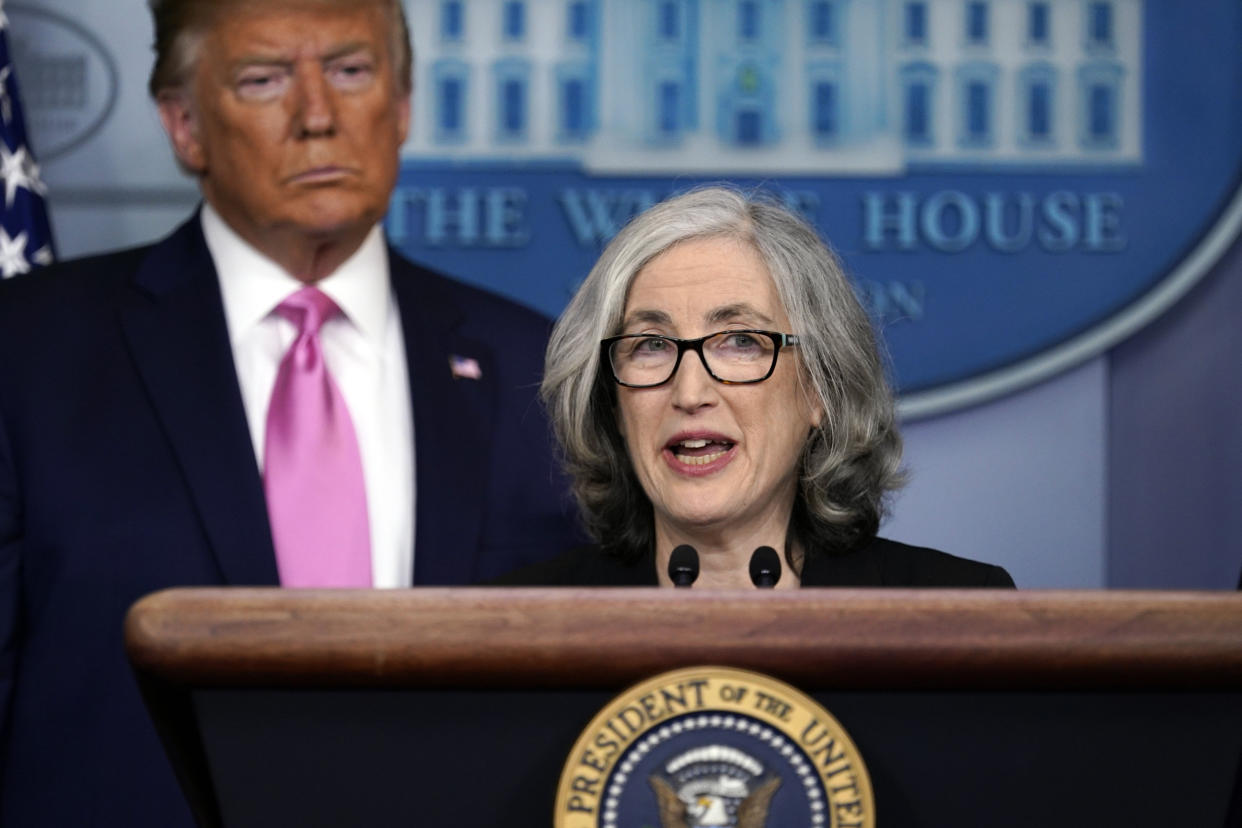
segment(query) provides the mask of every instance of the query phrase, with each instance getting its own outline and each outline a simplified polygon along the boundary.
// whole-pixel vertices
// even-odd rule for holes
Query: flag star
[[[31,259],[34,263],[45,266],[53,263],[54,257],[50,244],[46,244],[34,253]]]
[[[41,178],[41,171],[40,167],[36,162],[33,155],[27,152],[25,155],[25,168],[27,180],[29,181],[29,189],[34,193],[40,195],[46,194],[47,189],[46,185]]]
[[[11,208],[17,189],[22,186],[33,193],[40,194],[46,192],[46,187],[40,179],[38,166],[28,154],[25,147],[19,147],[16,152],[10,152],[5,144],[0,140],[0,178],[4,178],[6,206]]]
[[[7,278],[30,271],[30,265],[25,256],[25,248],[27,241],[27,233],[23,231],[13,238],[9,237],[8,232],[0,226],[0,277]]]

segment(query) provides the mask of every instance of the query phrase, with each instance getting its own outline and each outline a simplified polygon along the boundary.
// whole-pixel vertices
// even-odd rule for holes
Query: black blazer
[[[189,825],[190,817],[135,688],[122,648],[122,618],[132,602],[152,591],[176,585],[276,585],[277,573],[262,486],[237,382],[218,283],[196,216],[157,245],[59,265],[0,284],[0,825]],[[580,541],[536,395],[549,319],[416,266],[390,251],[391,278],[402,321],[412,388],[416,477],[415,584],[465,584],[494,576]],[[480,380],[453,378],[450,355],[475,359],[483,372]]]
[[[809,557],[800,585],[808,587],[1015,587],[1012,578],[1002,567],[976,562],[927,548],[912,546],[877,537],[860,549],[839,556],[819,555]],[[493,580],[492,584],[508,586],[658,586],[654,552],[649,552],[631,563],[601,552],[598,546],[582,546],[549,561],[535,564]]]

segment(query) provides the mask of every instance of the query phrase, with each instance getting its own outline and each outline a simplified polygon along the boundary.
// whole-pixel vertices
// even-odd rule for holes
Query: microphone
[[[750,561],[749,572],[752,581],[758,588],[773,588],[781,576],[781,563],[775,550],[769,546],[761,546],[755,550]]]
[[[675,587],[690,587],[699,576],[699,560],[697,551],[690,545],[683,544],[678,546],[672,551],[668,565],[668,574]]]

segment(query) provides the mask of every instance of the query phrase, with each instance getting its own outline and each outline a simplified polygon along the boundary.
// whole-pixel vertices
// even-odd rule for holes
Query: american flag
[[[7,278],[31,270],[34,265],[44,265],[52,262],[54,255],[51,231],[44,199],[46,188],[40,177],[39,169],[29,149],[25,124],[8,43],[9,22],[0,0],[0,179],[3,183],[4,201],[0,208],[0,277]]]

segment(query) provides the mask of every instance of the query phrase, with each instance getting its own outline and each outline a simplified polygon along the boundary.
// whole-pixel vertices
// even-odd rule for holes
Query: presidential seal
[[[592,720],[576,742],[563,769],[556,798],[554,826],[561,828],[660,828],[803,826],[815,828],[875,828],[875,809],[869,777],[859,751],[837,720],[816,702],[793,687],[761,674],[728,667],[686,668],[656,676],[622,693]]]

